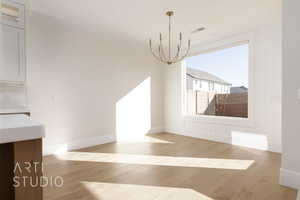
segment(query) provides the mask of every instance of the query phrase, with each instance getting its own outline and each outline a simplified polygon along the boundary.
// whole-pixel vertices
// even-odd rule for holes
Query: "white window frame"
[[[254,127],[254,62],[254,37],[252,33],[241,35],[217,41],[204,44],[196,45],[192,46],[190,56],[195,56],[201,54],[212,52],[232,47],[242,45],[248,43],[249,50],[248,81],[248,118],[234,117],[221,116],[201,115],[193,115],[187,114],[186,89],[186,64],[183,60],[181,64],[181,69],[182,103],[182,116],[184,120],[189,120],[202,123],[210,123],[227,125],[231,125],[245,127]]]

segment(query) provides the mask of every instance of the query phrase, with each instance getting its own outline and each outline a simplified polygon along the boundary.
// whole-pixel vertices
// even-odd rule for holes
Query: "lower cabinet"
[[[41,184],[42,178],[41,180],[42,174],[42,139],[37,139],[39,140],[34,140],[18,142],[14,143],[14,154],[15,168],[14,172],[15,178],[14,182],[15,186],[15,200],[23,200],[27,199],[34,200],[42,200],[43,196]]]
[[[13,143],[10,143],[6,144],[0,144],[0,199],[11,200],[15,199],[14,187],[13,187],[14,167],[14,152]]]
[[[36,139],[34,140],[24,141],[6,144],[0,144],[0,163],[1,161],[0,170],[1,170],[0,177],[0,199],[11,200],[42,200],[43,198],[42,178],[42,139]]]

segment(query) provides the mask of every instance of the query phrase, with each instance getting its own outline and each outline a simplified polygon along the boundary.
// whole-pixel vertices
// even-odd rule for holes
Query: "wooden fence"
[[[248,117],[248,93],[230,94],[219,94],[211,92],[207,92],[187,90],[187,110],[189,114],[213,115],[220,116],[243,117]]]

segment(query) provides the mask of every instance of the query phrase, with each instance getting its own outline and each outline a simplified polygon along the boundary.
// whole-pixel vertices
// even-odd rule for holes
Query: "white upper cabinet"
[[[0,81],[25,81],[26,69],[25,65],[25,61],[24,36],[24,30],[16,28],[9,26],[1,25],[0,28]]]
[[[25,20],[25,8],[23,4],[15,3],[14,1],[8,0],[1,0],[0,7],[0,11],[1,17],[0,19],[2,24],[4,24],[20,28],[24,28]]]
[[[5,81],[22,82],[26,80],[26,71],[25,52],[24,21],[24,5],[17,3],[13,1],[4,0],[0,0],[0,8],[1,12],[0,25],[0,81]]]
[[[27,0],[9,0],[13,2],[14,2],[25,5],[25,1]]]

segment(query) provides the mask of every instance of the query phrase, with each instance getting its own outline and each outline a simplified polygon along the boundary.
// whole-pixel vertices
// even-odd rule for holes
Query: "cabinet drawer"
[[[21,4],[13,2],[14,1],[5,0],[1,0],[0,3],[0,23],[20,28],[24,28],[25,20],[25,6]]]

